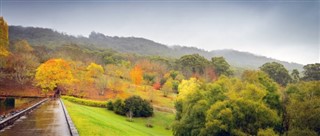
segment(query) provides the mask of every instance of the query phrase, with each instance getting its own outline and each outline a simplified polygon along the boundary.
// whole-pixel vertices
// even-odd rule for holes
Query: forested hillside
[[[238,67],[248,69],[256,69],[264,63],[273,61],[278,62],[284,65],[288,70],[297,69],[301,71],[303,66],[299,64],[295,63],[290,63],[269,58],[263,56],[259,56],[249,53],[245,52],[241,52],[233,50],[215,50],[210,52],[196,48],[192,47],[176,46],[167,46],[144,38],[128,37],[107,36],[101,33],[93,32],[88,37],[78,36],[73,36],[62,33],[51,29],[45,28],[26,27],[16,26],[9,26],[9,37],[11,42],[20,39],[26,39],[31,45],[36,46],[50,46],[48,47],[60,46],[66,44],[74,44],[105,49],[112,49],[120,52],[129,53],[134,53],[142,55],[155,55],[167,57],[171,57],[178,58],[184,55],[191,54],[199,54],[204,57],[208,59],[218,56],[222,56],[234,67]]]

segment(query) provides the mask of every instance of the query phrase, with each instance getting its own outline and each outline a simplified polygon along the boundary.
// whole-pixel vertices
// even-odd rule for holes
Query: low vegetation
[[[127,121],[127,118],[123,116],[115,114],[115,113],[104,108],[91,107],[87,106],[81,105],[67,101],[68,100],[63,100],[64,103],[75,125],[78,130],[80,135],[89,136],[95,135],[98,136],[112,135],[113,136],[124,136],[141,135],[168,136],[172,135],[172,131],[170,129],[170,122],[172,122],[174,118],[174,114],[163,112],[155,111],[153,116],[148,118],[134,118],[134,121],[132,122]],[[146,124],[152,124],[152,128],[147,127]]]
[[[107,106],[107,102],[105,101],[100,101],[90,100],[78,98],[70,96],[62,96],[63,99],[79,104],[88,106],[99,107],[105,108]]]

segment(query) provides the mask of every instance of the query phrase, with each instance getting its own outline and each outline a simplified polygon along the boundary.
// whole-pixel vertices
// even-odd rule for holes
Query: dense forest
[[[208,52],[200,49],[185,47],[170,47],[142,38],[109,37],[102,34],[93,32],[89,37],[77,37],[64,34],[49,29],[14,26],[8,27],[4,19],[0,17],[0,51],[0,71],[0,93],[15,94],[14,90],[3,90],[13,86],[18,86],[23,89],[32,87],[39,91],[38,95],[46,96],[51,94],[57,88],[61,89],[65,95],[81,98],[99,100],[113,100],[109,104],[110,108],[120,115],[139,116],[152,116],[153,112],[151,105],[165,109],[174,109],[175,119],[166,127],[172,130],[173,134],[178,136],[211,135],[259,135],[263,136],[278,135],[300,136],[305,135],[312,136],[320,135],[320,63],[303,65],[278,61],[268,58],[231,50],[225,50]],[[143,107],[137,111],[132,104]],[[161,96],[155,94],[160,92]]]

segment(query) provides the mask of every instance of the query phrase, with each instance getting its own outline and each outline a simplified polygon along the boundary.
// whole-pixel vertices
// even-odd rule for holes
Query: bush
[[[107,109],[112,111],[113,109],[113,105],[112,101],[108,101],[107,104]]]
[[[127,98],[124,102],[125,104],[126,112],[131,111],[132,111],[134,117],[148,117],[153,115],[153,109],[151,105],[147,100],[143,100],[140,96],[134,96]]]
[[[70,96],[62,96],[63,99],[76,103],[83,105],[97,107],[101,107],[105,108],[107,106],[107,102],[103,101],[98,101],[90,100],[82,99]]]
[[[125,115],[131,111],[132,113],[132,117],[148,117],[153,115],[153,109],[151,105],[147,100],[143,100],[140,96],[133,96],[128,98],[123,102],[121,99],[114,100],[116,101],[112,102],[114,103],[108,102],[107,106],[108,108],[109,103],[110,103],[110,107],[112,103],[113,109],[113,110],[116,114]]]
[[[126,110],[125,105],[121,99],[118,99],[114,101],[113,106],[113,110],[116,114],[125,115],[127,111]]]

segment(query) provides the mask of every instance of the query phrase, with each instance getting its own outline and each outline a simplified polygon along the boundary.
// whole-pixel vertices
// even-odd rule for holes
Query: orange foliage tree
[[[43,92],[46,93],[49,91],[51,91],[55,88],[60,85],[68,84],[72,83],[73,79],[72,71],[70,66],[68,62],[62,59],[51,59],[46,62],[42,64],[37,68],[35,77],[36,85],[37,86],[41,87]]]
[[[136,65],[130,72],[130,76],[132,80],[136,85],[140,85],[143,79],[143,74],[142,70],[139,65]]]

